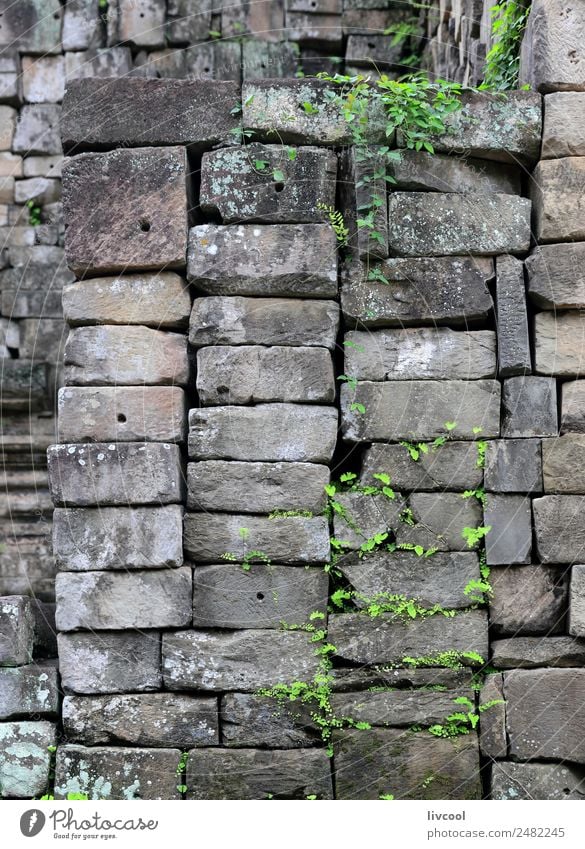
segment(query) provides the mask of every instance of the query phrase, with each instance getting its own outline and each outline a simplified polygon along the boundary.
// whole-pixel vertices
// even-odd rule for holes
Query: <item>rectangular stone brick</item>
[[[198,563],[217,563],[227,551],[238,559],[243,559],[248,551],[262,551],[272,562],[290,564],[327,563],[330,558],[329,527],[326,517],[311,517],[295,516],[279,518],[248,515],[231,515],[204,513],[195,513],[185,515],[184,530],[184,545],[186,554]],[[243,539],[241,528],[245,527],[248,532]]]
[[[221,726],[221,746],[242,748],[267,746],[281,749],[309,747],[321,744],[321,736],[316,723],[311,719],[309,706],[296,702],[288,704],[277,704],[273,698],[251,694],[237,693],[228,693],[221,698],[220,712]]]
[[[288,346],[241,346],[237,347],[211,346],[198,350],[197,355],[197,378],[196,383],[200,401],[203,405],[246,404],[264,402],[332,402],[335,397],[335,383],[331,353],[323,348],[300,348]]]
[[[379,481],[372,477],[376,474],[385,473],[390,475],[392,484],[400,490],[434,491],[454,490],[461,491],[480,487],[483,480],[483,472],[478,462],[479,458],[477,444],[461,442],[448,442],[438,448],[430,447],[426,454],[419,448],[419,458],[414,462],[406,447],[399,445],[390,445],[377,443],[365,450],[362,461],[361,483],[365,485],[378,485]]]
[[[547,95],[544,99],[545,107],[542,146],[542,159],[555,159],[565,157],[585,155],[585,126],[583,122],[583,115],[585,108],[585,94],[581,92],[573,92],[557,91]]]
[[[114,632],[58,634],[60,676],[65,693],[94,694],[104,693],[147,692],[161,688],[161,647],[159,632],[123,632]]]
[[[23,359],[4,359],[2,365],[2,399],[1,403],[3,411],[25,411],[43,409],[47,404],[49,393],[47,363],[37,363]]]
[[[189,368],[187,350],[187,338],[181,334],[162,331],[140,326],[100,326],[72,328],[69,333],[64,352],[65,379],[68,384],[89,385],[115,384],[120,385],[140,385],[175,384],[186,385],[189,379]]]
[[[342,430],[344,438],[352,442],[389,441],[404,439],[431,439],[449,432],[445,427],[445,422],[455,421],[458,427],[450,433],[459,438],[477,439],[474,428],[481,427],[481,438],[499,436],[500,398],[500,387],[496,381],[480,380],[476,381],[390,381],[382,383],[359,382],[354,392],[347,384],[341,387]],[[349,407],[356,402],[365,406],[365,414]]]
[[[165,443],[86,443],[51,446],[48,451],[48,464],[51,495],[56,506],[125,506],[129,504],[164,504],[181,503],[183,488],[180,453],[178,446]]]
[[[437,153],[431,154],[425,151],[401,150],[398,158],[388,161],[388,173],[395,179],[397,189],[412,191],[428,191],[470,193],[476,192],[483,193],[493,192],[507,194],[520,194],[520,170],[516,167],[474,158],[442,155]]]
[[[338,414],[334,408],[299,404],[259,404],[253,407],[223,407],[192,409],[189,414],[189,457],[197,460],[226,459],[256,461],[273,461],[330,462],[335,449],[338,423]]]
[[[542,444],[543,476],[545,493],[554,493],[585,494],[585,435],[578,434],[568,434],[552,439],[543,439]]]
[[[339,323],[339,305],[333,301],[301,300],[273,298],[258,298],[209,296],[195,299],[190,319],[189,341],[192,346],[199,347],[210,345],[242,345],[317,346],[335,349]]]
[[[25,105],[21,108],[12,146],[12,152],[29,156],[33,154],[44,155],[58,155],[62,153],[59,129],[61,117],[61,106],[53,104],[35,104],[31,105]]]
[[[78,441],[82,442],[99,441],[151,441],[180,442],[186,439],[187,400],[183,389],[176,387],[65,387],[60,389],[58,395],[58,437],[61,442]]]
[[[419,545],[426,549],[437,548],[441,551],[465,551],[470,547],[461,532],[467,527],[476,527],[482,523],[482,511],[478,500],[473,497],[463,498],[461,493],[413,493],[409,498],[409,503],[412,513],[413,526],[402,522],[396,530],[397,542]]]
[[[507,439],[489,441],[486,448],[484,477],[486,490],[490,492],[513,493],[541,493],[543,488],[542,473],[541,440],[537,439]]]
[[[581,800],[584,788],[582,770],[565,762],[561,763],[516,763],[507,761],[493,763],[491,775],[491,798],[496,801],[523,800],[555,800],[562,801]]]
[[[444,193],[392,192],[389,196],[389,248],[391,253],[398,256],[429,256],[458,255],[467,252],[479,255],[492,255],[504,253],[522,253],[528,251],[530,244],[530,216],[531,202],[526,198],[500,194],[464,195]]]
[[[186,631],[163,634],[163,670],[165,687],[171,690],[200,690],[213,692],[231,690],[254,692],[259,689],[299,680],[309,682],[317,671],[317,660],[314,649],[304,632],[273,632],[268,640],[265,630],[249,630],[223,633],[216,631]]]
[[[484,525],[492,527],[485,537],[486,557],[488,565],[521,564],[530,563],[532,543],[531,507],[530,498],[518,495],[496,494],[489,493],[484,509]]]
[[[533,501],[533,509],[536,546],[539,559],[543,563],[579,563],[585,561],[585,496],[571,495],[548,495]]]
[[[363,691],[334,693],[331,698],[331,705],[336,716],[350,717],[357,722],[365,722],[374,727],[410,728],[414,725],[430,726],[437,723],[443,723],[446,717],[457,709],[453,699],[463,696],[469,697],[473,694],[470,688],[465,689],[451,689],[445,692],[406,689],[390,691]]]
[[[535,634],[548,635],[562,632],[568,603],[568,582],[569,576],[566,569],[540,565],[495,567],[491,570],[489,579],[494,592],[489,602],[490,625],[496,635],[518,635]]]
[[[197,7],[197,13],[194,15],[189,0],[168,0],[167,9],[167,21],[166,32],[169,43],[182,45],[204,41],[208,37],[211,27],[212,5],[211,0],[200,0]]]
[[[499,669],[549,667],[582,667],[585,661],[585,640],[562,636],[545,638],[539,637],[519,637],[492,641],[491,645],[492,653],[492,664]]]
[[[543,92],[571,90],[585,90],[585,74],[581,57],[582,39],[585,26],[585,15],[581,5],[571,3],[566,0],[534,0],[528,21],[526,34],[522,44],[520,68],[520,84],[528,83],[533,89]]]
[[[3,15],[3,43],[7,45],[13,45],[23,52],[41,53],[39,54],[60,52],[61,48],[60,34],[63,15],[63,9],[57,0],[25,0],[16,6],[11,4],[6,6],[6,10]]]
[[[395,499],[390,499],[381,493],[374,496],[364,494],[357,492],[335,494],[335,500],[340,506],[344,513],[335,511],[333,515],[334,529],[334,536],[343,541],[344,547],[352,549],[359,549],[361,545],[378,533],[388,533],[399,526],[401,514],[405,506],[405,502],[398,492]]]
[[[345,373],[358,379],[371,381],[427,379],[472,379],[496,377],[496,339],[494,331],[454,331],[448,328],[412,328],[399,330],[351,331],[345,335]]]
[[[7,596],[0,597],[0,667],[23,666],[32,662],[35,624],[31,600],[25,596]]]
[[[531,372],[531,357],[526,304],[523,263],[510,256],[501,256],[496,258],[496,316],[498,347],[498,376],[503,377]]]
[[[187,471],[188,487],[187,509],[217,512],[271,513],[276,510],[304,510],[319,513],[324,510],[326,498],[324,488],[329,482],[329,470],[326,466],[307,463],[272,463],[211,460],[189,463]]]
[[[134,569],[181,566],[183,562],[182,545],[182,526],[183,508],[178,505],[146,508],[103,507],[98,510],[79,508],[56,508],[53,514],[53,550],[57,566],[61,571],[87,571],[117,569]]]
[[[554,245],[538,245],[525,262],[528,275],[528,292],[531,300],[539,307],[546,310],[565,309],[585,309],[585,245],[581,243],[565,244]]]
[[[190,229],[187,265],[187,279],[200,291],[213,295],[242,295],[316,298],[335,297],[337,293],[337,248],[335,234],[328,224],[274,225],[270,226],[240,225],[232,227],[206,224]]]
[[[553,160],[541,160],[533,172],[530,191],[533,202],[535,221],[535,238],[542,242],[581,241],[585,239],[585,227],[583,223],[582,200],[585,183],[585,160],[580,157],[567,157]]]
[[[585,312],[574,311],[557,315],[551,312],[543,312],[536,315],[534,321],[535,357],[535,369],[540,374],[570,377],[580,377],[585,371]]]
[[[188,218],[187,155],[184,147],[123,149],[105,153],[88,153],[68,159],[63,168],[63,210],[67,226],[66,253],[68,266],[77,276],[175,268],[185,268],[186,261]]]
[[[564,382],[561,387],[561,433],[572,432],[576,432],[581,433],[585,432],[585,381],[581,380],[575,380]]]
[[[46,721],[17,721],[13,722],[0,723],[0,798],[8,799],[38,798],[48,790],[51,755],[48,747],[54,747],[56,743],[56,725]]]
[[[0,719],[4,720],[23,715],[36,715],[40,717],[49,717],[58,713],[59,703],[58,673],[56,668],[30,665],[16,668],[0,668]]]
[[[556,381],[550,378],[534,376],[516,376],[504,380],[502,395],[502,436],[506,438],[555,436],[558,432],[557,395]]]
[[[249,571],[244,571],[241,565],[231,564],[200,566],[195,568],[193,578],[193,624],[195,628],[279,628],[282,622],[291,623],[304,623],[309,621],[310,614],[316,610],[326,614],[328,595],[328,576],[322,569],[296,570],[292,572],[290,566],[279,566],[255,563]]]
[[[479,707],[485,707],[481,714],[479,733],[480,751],[485,757],[494,758],[505,758],[507,754],[506,711],[503,689],[503,678],[501,674],[491,674],[487,675],[479,695]],[[501,702],[494,705],[493,702]]]
[[[66,326],[61,318],[54,319],[42,318],[40,319],[25,319],[19,323],[20,336],[19,355],[26,360],[42,360],[55,365],[61,362],[67,333]]]

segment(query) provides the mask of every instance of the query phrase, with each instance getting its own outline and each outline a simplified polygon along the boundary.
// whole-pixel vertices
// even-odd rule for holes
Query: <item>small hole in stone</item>
[[[264,70],[266,67],[265,63],[263,62],[262,61],[261,66]]]
[[[370,49],[374,49],[376,45],[373,43],[368,43],[368,48]]]
[[[59,13],[55,13],[54,12],[53,17],[55,20],[59,19],[60,15]]]
[[[262,600],[264,599],[264,595],[262,592],[258,592],[256,597],[257,597],[258,600]]]
[[[204,70],[205,73],[209,73],[210,72],[210,68],[209,67],[205,67]]]
[[[315,1],[316,0],[312,0],[311,5],[312,8],[316,8],[317,4]]]
[[[146,219],[141,219],[139,222],[140,228],[142,232],[149,232],[151,228],[151,226],[150,222]]]
[[[117,417],[118,422],[123,423],[124,423],[128,420],[127,419],[125,415],[120,413]]]
[[[274,187],[275,191],[278,192],[282,192],[285,186],[286,185],[282,182],[275,182]]]
[[[144,18],[144,13],[140,13],[140,17],[143,18]]]
[[[568,788],[563,788],[563,791],[562,791],[564,795],[569,795],[570,793],[570,789]]]

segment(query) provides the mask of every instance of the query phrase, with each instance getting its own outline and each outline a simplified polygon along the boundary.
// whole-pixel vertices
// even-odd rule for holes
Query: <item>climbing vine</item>
[[[495,91],[503,91],[517,88],[518,84],[520,57],[520,47],[529,12],[529,8],[523,0],[501,0],[491,8],[493,45],[487,54],[484,69],[484,78],[480,89]]]

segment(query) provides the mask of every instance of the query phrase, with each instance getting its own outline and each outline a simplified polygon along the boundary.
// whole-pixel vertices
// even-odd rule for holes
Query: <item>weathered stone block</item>
[[[585,566],[581,565],[574,565],[571,571],[570,594],[569,623],[569,633],[577,637],[585,637]]]
[[[395,179],[397,189],[412,191],[428,191],[470,193],[487,193],[520,194],[520,170],[510,165],[497,164],[481,159],[432,154],[425,151],[403,150],[399,154],[399,158],[390,160],[388,164],[388,173]]]
[[[86,444],[55,445],[48,448],[48,464],[51,495],[56,506],[124,506],[130,504],[169,504],[181,502],[183,487],[180,453],[178,446],[165,443],[84,443]]]
[[[582,55],[583,36],[585,32],[585,14],[581,5],[570,3],[565,0],[534,0],[522,44],[520,71],[520,82],[530,84],[532,88],[542,92],[565,90],[585,90],[585,65]]]
[[[554,160],[541,160],[534,170],[530,190],[533,203],[535,222],[535,238],[542,242],[581,241],[585,239],[585,227],[583,223],[583,194],[585,186],[585,159],[578,157],[568,157]]]
[[[8,4],[3,12],[2,39],[4,44],[18,47],[19,51],[43,54],[61,52],[61,24],[63,16],[63,9],[57,0],[25,0],[15,5]]]
[[[417,734],[397,729],[374,729],[369,732],[350,730],[336,734],[335,757],[336,796],[340,799],[377,799],[386,794],[392,794],[395,799],[481,799],[478,744],[476,736],[455,738],[450,740],[436,738],[425,732]],[[439,775],[441,780],[434,780]]]
[[[100,277],[66,286],[63,293],[63,315],[70,325],[116,324],[127,325],[136,324],[150,326],[159,329],[181,329],[186,327],[191,308],[191,300],[188,287],[180,276],[171,272],[162,272],[158,274],[132,274],[115,277]]]
[[[238,127],[239,119],[231,112],[241,96],[236,81],[171,80],[149,79],[119,75],[119,79],[108,80],[93,78],[69,81],[64,99],[61,132],[64,151],[112,148],[123,145],[130,146],[186,145],[204,149],[210,148],[229,137],[230,131]]]
[[[338,414],[334,408],[299,404],[259,404],[253,407],[224,407],[192,409],[189,415],[189,457],[200,460],[225,459],[256,461],[274,461],[329,462],[335,449],[338,423]]]
[[[509,566],[491,569],[490,577],[493,593],[489,603],[490,624],[497,635],[536,634],[552,634],[562,632],[568,601],[568,573],[562,569],[547,566],[531,565],[529,566]]]
[[[237,41],[220,40],[218,41],[196,44],[181,51],[170,51],[169,58],[174,64],[178,54],[183,57],[186,69],[182,72],[183,76],[188,75],[191,80],[202,80],[215,81],[219,80],[234,81],[237,86],[235,97],[239,97],[239,85],[241,80],[242,52],[242,44]],[[230,135],[225,137],[233,142],[233,135],[240,139],[239,126],[239,120],[236,119],[236,126],[229,131]],[[180,76],[179,73],[165,73],[164,76]],[[154,59],[153,54],[147,54],[147,59]]]
[[[35,625],[31,599],[26,596],[5,596],[0,599],[0,667],[9,666],[21,666],[31,663],[33,654],[34,632]]]
[[[496,377],[496,340],[494,331],[454,331],[448,328],[412,328],[399,330],[351,331],[345,335],[345,373],[358,379],[371,381],[427,379],[472,379]]]
[[[16,204],[27,204],[32,201],[33,204],[44,205],[58,202],[61,198],[61,186],[59,181],[55,179],[47,179],[43,177],[32,177],[32,178],[19,181],[15,183],[14,190],[14,200]]]
[[[299,67],[300,52],[297,43],[281,42],[274,44],[262,42],[258,40],[243,41],[242,48],[242,75],[245,82],[265,78],[287,78],[294,77]]]
[[[558,636],[545,639],[541,637],[523,637],[495,640],[491,642],[492,658],[492,664],[496,667],[502,669],[548,667],[582,667],[585,662],[585,641],[568,637]]]
[[[359,149],[353,145],[342,151],[340,161],[339,187],[340,205],[345,226],[348,230],[347,239],[348,245],[362,259],[388,257],[388,229],[386,173],[387,159],[375,145]],[[363,210],[372,211],[372,226],[358,226],[357,221],[363,217]]]
[[[207,697],[198,697],[167,693],[156,694],[103,696],[96,697],[68,696],[64,698],[62,711],[64,728],[68,741],[92,745],[124,744],[135,746],[174,746],[185,748],[194,746],[217,745],[219,740],[217,699]]]
[[[224,35],[240,37],[244,34],[257,36],[259,42],[262,38],[271,41],[278,41],[283,38],[284,10],[282,0],[278,0],[267,5],[259,5],[249,0],[241,0],[237,4],[222,2],[222,31]]]
[[[246,346],[232,347],[210,346],[197,351],[197,388],[202,405],[247,404],[265,402],[332,402],[335,397],[335,383],[331,353],[323,348],[300,348],[288,346]]]
[[[117,386],[171,384],[186,385],[189,379],[189,367],[187,349],[187,339],[184,335],[138,326],[99,326],[72,328],[65,344],[64,361],[67,384],[90,385],[113,384]]]
[[[485,469],[484,476],[485,488],[488,492],[509,493],[541,493],[543,488],[542,471],[541,443],[539,439],[508,439],[487,441],[485,457]]]
[[[357,493],[335,494],[335,501],[343,508],[343,513],[334,512],[333,516],[334,526],[334,536],[343,541],[344,545],[352,549],[359,549],[361,545],[378,533],[389,533],[400,525],[400,515],[405,506],[405,502],[397,492],[396,499],[392,500],[381,494],[374,496]]]
[[[46,721],[33,722],[20,721],[0,723],[0,796],[5,799],[17,799],[37,797],[47,792],[50,772],[50,753],[47,747],[56,745],[56,725]]]
[[[328,640],[337,647],[336,657],[357,663],[370,665],[380,663],[405,664],[404,658],[424,659],[423,665],[431,667],[444,665],[439,653],[454,651],[459,652],[475,652],[487,659],[488,651],[487,616],[483,610],[474,610],[457,615],[453,618],[447,618],[439,614],[424,619],[404,620],[391,614],[384,614],[375,618],[359,613],[329,615]],[[475,661],[462,658],[462,662],[468,665],[474,665]]]
[[[323,465],[284,462],[272,463],[210,460],[190,463],[187,470],[188,486],[187,509],[220,512],[270,513],[276,510],[305,510],[318,513],[323,511],[326,502],[324,488],[329,482],[329,469]]]
[[[42,57],[22,56],[22,83],[24,99],[31,103],[57,102],[62,100],[65,88],[65,65],[63,56],[48,56]]]
[[[580,92],[555,92],[546,96],[544,102],[545,107],[542,146],[542,159],[555,159],[565,157],[585,155],[585,125],[583,117],[585,106],[585,94]]]
[[[527,315],[523,266],[522,262],[510,256],[501,256],[496,258],[496,316],[498,347],[498,376],[503,377],[531,372],[531,357]]]
[[[496,801],[541,800],[557,800],[561,801],[582,800],[585,793],[585,782],[581,770],[568,764],[538,763],[516,763],[508,761],[504,763],[497,762],[492,765],[491,782],[491,798]]]
[[[56,365],[62,361],[62,353],[66,336],[66,326],[61,318],[55,319],[45,318],[41,319],[26,319],[19,324],[20,338],[19,355],[27,360],[43,360]]]
[[[49,317],[62,317],[63,313],[61,297],[61,289],[63,284],[71,281],[74,277],[67,269],[56,266],[29,266],[25,268],[10,268],[0,272],[1,308],[2,314],[16,318]],[[46,282],[50,280],[48,288]]]
[[[309,747],[320,744],[321,738],[318,728],[310,716],[310,708],[298,702],[288,704],[277,702],[274,698],[240,693],[231,693],[222,697],[220,709],[221,727],[221,745],[237,747],[262,747],[267,746],[280,749]]]
[[[193,578],[193,627],[198,628],[279,628],[282,622],[291,623],[304,623],[309,621],[310,614],[315,610],[326,614],[328,594],[328,577],[322,569],[297,570],[293,575],[290,567],[269,565],[259,563],[253,565],[249,571],[244,571],[240,565],[225,564],[195,567]]]
[[[333,301],[302,300],[271,298],[257,298],[209,296],[195,299],[191,315],[189,337],[190,344],[196,347],[211,345],[241,345],[318,346],[335,349],[339,320],[339,305]]]
[[[561,433],[572,432],[585,433],[585,381],[576,380],[563,383],[561,387]]]
[[[393,691],[407,689],[420,691],[436,685],[450,691],[460,688],[469,689],[472,682],[473,671],[468,668],[446,668],[380,667],[346,668],[340,667],[332,670],[332,692],[355,692],[367,689],[371,692],[372,687]]]
[[[215,295],[244,295],[318,298],[337,296],[337,246],[334,232],[328,224],[308,225],[304,224],[263,226],[243,225],[232,227],[204,224],[190,230],[187,266],[187,279],[204,293]]]
[[[63,689],[66,693],[93,694],[104,693],[147,692],[161,688],[161,647],[159,632],[124,632],[114,632],[58,634],[59,667]]]
[[[533,501],[533,508],[536,544],[538,556],[543,563],[577,563],[585,561],[585,497],[572,495],[548,495]]]
[[[69,52],[65,54],[66,68],[66,74],[68,83],[66,93],[67,94],[71,81],[82,78],[100,78],[102,86],[106,77],[121,77],[126,79],[134,67],[131,49],[127,45],[105,49],[98,49],[94,55],[88,57],[88,52]]]
[[[467,252],[479,255],[491,255],[505,253],[521,253],[529,250],[530,244],[530,216],[531,202],[526,198],[500,194],[477,195],[473,194],[402,192],[394,192],[389,194],[389,248],[391,253],[397,256],[430,256],[459,255]]]
[[[61,115],[61,107],[53,104],[24,105],[19,113],[19,117],[12,147],[13,152],[27,155],[38,154],[58,155],[62,153],[59,131]]]
[[[322,148],[302,147],[296,149],[294,158],[290,158],[289,149],[280,145],[263,145],[254,143],[240,148],[229,147],[203,154],[201,168],[200,206],[204,215],[220,218],[226,224],[239,222],[282,223],[310,223],[327,221],[327,213],[318,207],[319,203],[334,207],[337,172],[337,158],[334,152]]]
[[[113,5],[107,17],[108,43],[110,45],[122,42],[129,43],[136,47],[153,47],[165,45],[165,29],[166,3],[161,0],[147,0],[139,9],[132,0],[115,0]]]
[[[187,798],[192,799],[220,799],[257,800],[270,798],[279,799],[333,798],[329,758],[323,750],[294,750],[228,749],[197,749],[191,752],[187,764]]]
[[[453,700],[457,697],[465,695],[469,697],[471,691],[462,689],[445,692],[431,692],[414,689],[395,690],[395,691],[334,693],[331,698],[331,704],[335,715],[339,717],[349,717],[356,722],[365,722],[372,726],[399,728],[417,725],[429,726],[436,723],[443,723],[446,717],[457,709]]]
[[[167,9],[167,16],[166,33],[169,43],[178,45],[191,44],[203,41],[209,37],[209,30],[213,28],[211,24],[212,10],[212,0],[200,0],[197,6],[196,14],[193,14],[193,9],[190,4],[189,0],[168,0]]]
[[[59,695],[57,673],[57,668],[29,665],[17,668],[0,668],[0,719],[4,720],[24,714],[35,715],[42,717],[57,715],[59,704]]]
[[[92,748],[70,744],[58,747],[55,772],[55,799],[67,799],[69,793],[82,794],[90,799],[126,800],[137,799],[160,799],[171,800],[181,798],[177,786],[177,769],[181,756],[180,749],[163,748],[153,749],[103,747]]]
[[[65,219],[68,223],[66,238],[67,265],[78,276],[91,274],[156,270],[162,268],[184,268],[186,263],[188,219],[187,164],[186,149],[179,147],[111,151],[107,153],[88,153],[69,159],[63,167],[63,206]]]
[[[461,493],[413,493],[409,499],[414,525],[403,523],[396,530],[397,542],[420,545],[427,549],[437,548],[441,551],[466,551],[469,547],[461,531],[467,527],[476,527],[482,524],[482,511],[479,502],[473,497],[463,498]]]
[[[325,517],[306,518],[301,516],[297,517],[270,518],[250,515],[225,515],[206,513],[186,514],[184,525],[184,545],[186,554],[199,563],[217,563],[226,552],[232,554],[238,559],[242,559],[251,550],[262,551],[272,562],[290,564],[324,563],[330,560],[329,526]],[[248,531],[244,540],[241,530],[244,526]]]
[[[502,436],[506,438],[555,436],[558,432],[557,391],[556,381],[550,378],[534,376],[516,376],[504,380],[502,398]]]
[[[492,565],[517,564],[530,564],[532,543],[531,506],[530,498],[518,495],[496,494],[489,494],[484,508],[483,525],[491,527],[485,538],[487,564]]]
[[[544,488],[545,493],[571,493],[578,494],[585,493],[585,471],[583,464],[585,457],[585,434],[566,434],[555,439],[546,439],[542,441],[543,474]]]
[[[163,674],[165,687],[171,690],[237,691],[254,692],[261,688],[268,688],[280,683],[288,683],[299,680],[310,682],[317,670],[317,659],[314,653],[314,647],[303,632],[273,632],[268,641],[265,630],[248,629],[244,631],[229,632],[207,631],[186,631],[163,634]]]
[[[585,311],[556,314],[551,312],[543,312],[536,315],[534,322],[535,352],[535,370],[541,374],[574,377],[580,377],[585,371]]]
[[[572,244],[546,245],[537,246],[525,262],[528,274],[528,292],[531,300],[543,309],[553,310],[560,309],[585,309],[585,245],[580,243]]]
[[[517,760],[548,759],[559,759],[580,763],[585,762],[585,741],[581,732],[585,709],[585,672],[581,670],[548,669],[544,670],[514,670],[504,674],[504,690],[507,702],[507,722],[510,750],[510,755]]]
[[[483,756],[491,758],[503,758],[507,757],[506,710],[503,689],[503,676],[499,674],[488,674],[479,695],[479,708],[486,706],[481,715],[479,737],[480,750]],[[493,704],[494,700],[503,703]]]
[[[97,572],[61,573],[57,575],[55,585],[57,604],[56,619],[57,627],[61,632],[81,629],[94,630],[166,628],[184,627],[192,623],[192,571],[189,566],[172,570],[154,570],[125,573],[101,571]]]
[[[97,0],[71,0],[64,10],[62,38],[63,47],[64,51],[77,51],[86,50],[98,41],[100,30],[100,22],[99,8]]]
[[[392,485],[403,491],[415,490],[419,491],[450,490],[462,491],[480,487],[483,480],[483,471],[478,462],[479,458],[477,445],[469,442],[448,442],[438,448],[429,447],[427,454],[419,450],[419,458],[414,462],[407,449],[400,445],[374,444],[364,452],[362,463],[361,482],[365,485],[376,485],[380,483],[373,478],[374,474],[385,473],[390,475]]]
[[[500,398],[500,386],[495,380],[465,381],[430,381],[389,381],[384,383],[364,382],[358,383],[355,391],[345,385],[341,388],[342,431],[344,438],[352,442],[389,441],[404,439],[432,439],[448,432],[444,423],[456,421],[457,425],[454,435],[460,438],[477,439],[475,428],[482,427],[481,437],[495,437],[499,435]],[[362,404],[366,410],[365,414],[350,406],[356,403]]]

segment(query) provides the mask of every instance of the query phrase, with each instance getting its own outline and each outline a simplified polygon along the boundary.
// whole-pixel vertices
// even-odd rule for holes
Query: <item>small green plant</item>
[[[295,517],[308,518],[313,518],[314,514],[308,510],[275,510],[270,513],[268,517],[270,519],[295,518]]]
[[[484,69],[484,79],[479,89],[495,91],[503,91],[517,88],[518,82],[521,43],[529,12],[529,5],[522,1],[510,0],[501,0],[491,8],[493,45],[487,54]]]
[[[77,793],[67,793],[66,799],[70,801],[88,801],[89,799],[88,795]],[[55,799],[54,794],[46,794],[41,796],[39,800],[42,801],[54,801]]]
[[[479,526],[474,528],[466,527],[462,530],[461,534],[464,540],[466,541],[469,548],[474,548],[484,539],[487,534],[491,530],[491,526]]]
[[[319,201],[317,204],[317,208],[326,213],[330,224],[335,233],[336,239],[340,246],[341,247],[346,247],[348,243],[349,229],[345,224],[343,214],[332,206]]]
[[[428,730],[433,736],[447,738],[459,736],[468,734],[475,730],[480,720],[480,714],[499,704],[504,704],[503,700],[499,699],[490,700],[482,705],[476,710],[475,705],[469,698],[462,696],[453,699],[454,704],[467,708],[467,710],[456,711],[446,717],[444,721],[430,726]]]
[[[462,662],[466,660],[476,665],[484,666],[485,662],[484,657],[473,651],[446,650],[433,655],[414,657],[408,656],[402,658],[402,663],[407,666],[412,668],[431,667],[443,667],[455,670],[462,669],[466,665]]]
[[[29,212],[29,224],[34,227],[41,224],[41,213],[42,211],[40,206],[36,204],[33,200],[29,200],[26,204],[28,208]]]
[[[394,795],[390,794],[381,794],[379,797],[380,800],[393,800],[395,799]]]
[[[238,532],[243,544],[243,551],[241,557],[232,552],[226,552],[221,556],[223,560],[239,563],[244,572],[250,571],[252,564],[260,562],[264,563],[269,566],[271,565],[271,560],[263,551],[257,550],[252,550],[248,551],[246,543],[249,537],[249,529],[245,527],[241,527]]]

